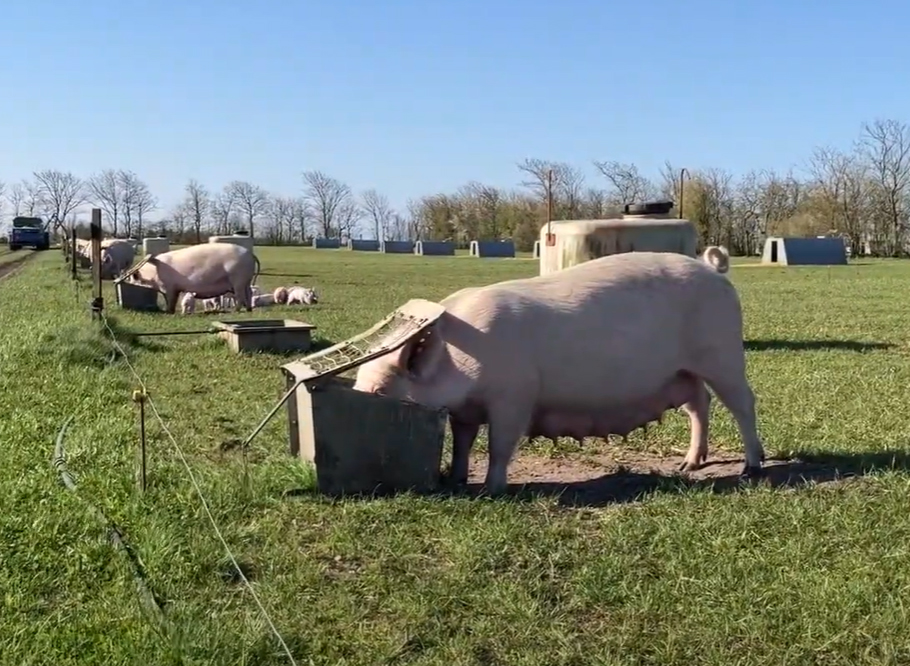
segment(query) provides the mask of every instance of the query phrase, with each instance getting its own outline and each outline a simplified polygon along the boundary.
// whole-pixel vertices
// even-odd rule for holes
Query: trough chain
[[[146,384],[130,360],[125,350],[118,340],[103,309],[98,314],[110,337],[113,345],[140,387],[141,394],[145,396],[145,403],[151,411],[184,468],[195,491],[205,514],[217,538],[241,581],[254,601],[260,613],[292,666],[298,665],[286,642],[274,623],[259,597],[233,553],[215,519],[208,502],[191,467],[185,454],[164,420],[151,396]]]
[[[117,550],[125,555],[130,564],[132,575],[138,589],[142,609],[155,618],[154,626],[160,632],[167,632],[167,620],[163,609],[164,603],[154,592],[149,585],[146,571],[140,557],[126,540],[122,531],[100,508],[90,502],[78,493],[75,481],[67,468],[64,440],[68,429],[74,418],[72,414],[65,420],[58,433],[55,444],[53,466],[58,473],[65,488],[77,495],[99,521],[106,526],[110,540]]]

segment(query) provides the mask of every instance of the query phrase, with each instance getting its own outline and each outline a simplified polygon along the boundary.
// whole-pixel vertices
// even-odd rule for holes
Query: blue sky
[[[107,0],[4,0],[0,23],[0,77],[6,92],[0,111],[0,180],[10,182],[47,167],[86,175],[104,168],[130,168],[147,180],[167,208],[177,201],[189,176],[217,189],[231,179],[249,180],[284,195],[301,193],[301,172],[317,168],[349,183],[356,191],[375,186],[402,207],[408,197],[456,188],[471,178],[501,186],[518,185],[517,160],[534,157],[572,162],[584,168],[595,183],[591,160],[634,162],[653,175],[665,159],[692,168],[715,165],[739,173],[754,167],[784,169],[802,164],[816,144],[848,146],[864,121],[879,117],[910,120],[910,41],[906,37],[910,6],[893,0],[711,3],[640,0],[635,2],[476,0],[420,3],[406,0],[275,2]]]

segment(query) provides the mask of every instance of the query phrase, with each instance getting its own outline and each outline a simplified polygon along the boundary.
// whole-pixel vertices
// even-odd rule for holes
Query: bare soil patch
[[[561,504],[576,506],[595,506],[636,501],[644,494],[661,490],[678,492],[686,487],[704,487],[719,492],[731,492],[742,485],[743,457],[721,452],[713,452],[702,469],[685,473],[679,471],[683,455],[659,455],[645,452],[611,449],[559,456],[547,456],[518,453],[509,470],[510,494],[514,496],[558,496]],[[814,459],[767,459],[762,474],[752,482],[791,487],[813,483],[830,483],[865,474],[875,470],[905,466],[904,462],[886,453],[876,456],[830,456]],[[468,488],[469,493],[479,493],[487,468],[486,453],[472,456]]]
[[[15,274],[18,270],[22,268],[23,264],[35,256],[35,253],[29,253],[13,260],[2,263],[0,263],[0,280]]]

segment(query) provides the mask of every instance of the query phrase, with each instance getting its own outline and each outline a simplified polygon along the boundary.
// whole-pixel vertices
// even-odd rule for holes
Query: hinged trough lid
[[[416,335],[424,331],[434,324],[445,311],[444,307],[437,303],[421,299],[412,299],[397,309],[384,319],[368,330],[333,346],[282,366],[282,369],[291,374],[300,382],[308,382],[317,379],[339,375],[364,363],[400,348]]]

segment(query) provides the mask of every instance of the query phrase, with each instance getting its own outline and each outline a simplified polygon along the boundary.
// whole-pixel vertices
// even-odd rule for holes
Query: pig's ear
[[[396,364],[401,372],[416,381],[425,380],[433,375],[443,357],[445,346],[441,333],[441,327],[439,321],[437,323],[416,335],[399,350]]]

